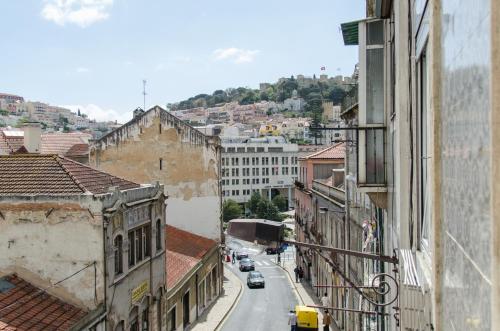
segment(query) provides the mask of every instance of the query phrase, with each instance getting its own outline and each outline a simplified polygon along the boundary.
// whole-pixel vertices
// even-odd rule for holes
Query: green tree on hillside
[[[223,202],[223,219],[226,223],[227,222],[233,219],[239,218],[243,213],[243,211],[240,205],[236,202],[233,200],[229,199]]]

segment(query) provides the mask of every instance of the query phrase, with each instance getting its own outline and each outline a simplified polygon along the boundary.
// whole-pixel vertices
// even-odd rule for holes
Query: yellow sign
[[[148,281],[142,282],[139,286],[132,290],[132,296],[131,294],[132,302],[136,302],[140,301],[143,297],[149,290],[149,285]]]

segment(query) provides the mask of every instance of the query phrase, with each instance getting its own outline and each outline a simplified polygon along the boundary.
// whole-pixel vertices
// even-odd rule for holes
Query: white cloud
[[[69,109],[73,112],[77,112],[79,108],[81,112],[87,115],[89,119],[93,120],[94,119],[98,121],[118,121],[118,123],[125,123],[132,119],[132,111],[124,112],[126,113],[121,113],[115,110],[111,109],[104,109],[94,104],[88,104],[86,105],[63,105],[60,106]]]
[[[258,50],[248,50],[231,47],[231,48],[220,49],[216,49],[213,54],[215,60],[229,60],[239,64],[242,63],[246,63],[253,62],[256,56],[260,51]]]
[[[79,73],[88,73],[90,71],[89,68],[83,67],[78,67],[77,69],[76,67],[76,72]]]
[[[113,0],[45,0],[45,4],[41,12],[41,16],[45,19],[53,22],[59,25],[63,26],[67,23],[72,23],[84,28],[99,21],[107,19],[109,15],[108,11],[113,4]]]

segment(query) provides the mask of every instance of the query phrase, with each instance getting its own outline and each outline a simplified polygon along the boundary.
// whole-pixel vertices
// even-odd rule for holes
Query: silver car
[[[247,284],[249,288],[260,287],[264,288],[265,286],[265,281],[263,275],[258,271],[250,271],[247,277]]]

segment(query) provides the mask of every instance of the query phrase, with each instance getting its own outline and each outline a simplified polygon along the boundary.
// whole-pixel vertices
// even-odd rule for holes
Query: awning
[[[358,45],[358,30],[359,22],[363,21],[365,20],[357,20],[351,22],[341,23],[341,28],[345,45]]]

